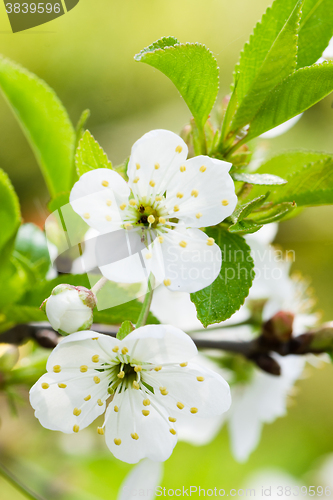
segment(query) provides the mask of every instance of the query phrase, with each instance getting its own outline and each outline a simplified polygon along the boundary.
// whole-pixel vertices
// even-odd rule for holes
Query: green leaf
[[[232,217],[234,218],[235,222],[237,222],[241,221],[262,205],[270,194],[268,191],[265,195],[262,195],[239,207],[235,212]]]
[[[202,130],[214,104],[217,96],[219,85],[219,78],[217,62],[212,54],[204,45],[187,43],[181,44],[173,37],[158,40],[135,56],[135,60],[146,63],[159,70],[163,73],[173,82],[188,106],[200,130]]]
[[[66,192],[62,192],[57,194],[48,204],[48,208],[51,213],[55,211],[60,209],[69,203],[70,190]]]
[[[251,220],[245,219],[247,220],[242,220],[234,224],[229,227],[229,231],[230,233],[251,234],[259,230],[259,229],[263,226],[256,223],[252,220]]]
[[[296,209],[296,204],[292,202],[284,202],[257,212],[258,213],[252,213],[252,219],[258,224],[266,224],[270,223],[277,222],[282,219],[292,211]]]
[[[4,254],[9,255],[14,244],[14,239],[21,221],[20,208],[18,198],[7,174],[0,168],[0,219],[1,223],[0,238],[0,266],[3,264]]]
[[[135,330],[135,328],[133,324],[129,321],[124,321],[121,326],[117,333],[116,337],[118,340],[122,340],[130,333]]]
[[[85,173],[95,169],[102,168],[108,168],[112,169],[112,165],[108,158],[106,154],[98,143],[94,138],[88,130],[83,135],[79,142],[76,152],[75,160],[77,173],[79,177]]]
[[[235,234],[231,234],[225,229],[221,227],[207,229],[207,234],[215,239],[215,241],[221,249],[223,262],[220,274],[218,277],[210,286],[191,295],[191,299],[196,306],[198,318],[205,327],[214,323],[218,323],[227,319],[240,308],[249,292],[254,276],[254,264],[251,255],[251,250],[243,238]]]
[[[45,179],[47,186],[52,197],[61,191],[65,191],[71,188],[75,142],[75,132],[67,113],[54,91],[42,80],[17,64],[0,56],[0,86],[33,150]]]
[[[315,65],[297,70],[288,77],[271,92],[265,100],[258,112],[251,122],[249,132],[246,137],[246,141],[250,140],[275,127],[283,123],[293,117],[303,112],[315,104],[333,91],[333,63],[329,62]]]
[[[15,243],[15,251],[28,260],[34,270],[43,277],[45,276],[50,266],[50,259],[45,234],[39,227],[31,223],[29,223],[21,226],[18,232]]]
[[[329,204],[333,204],[333,158],[328,158],[304,166],[300,171],[292,173],[288,178],[288,184],[285,188],[275,192],[270,199],[276,203],[288,201],[292,201],[296,202],[297,206],[319,206]]]
[[[267,10],[260,23],[258,23],[250,40],[245,46],[236,70],[235,79],[235,86],[237,94],[238,106],[236,113],[231,125],[231,130],[237,130],[249,123],[269,93],[296,69],[297,39],[302,1],[288,0],[275,0],[271,8]]]
[[[333,35],[333,17],[332,0],[305,0],[302,10],[298,42],[297,65],[297,69],[314,64],[321,56]]]
[[[263,185],[273,185],[286,184],[287,182],[286,180],[274,175],[266,174],[262,174],[254,173],[256,174],[240,173],[233,173],[232,176],[234,180],[239,181],[245,182],[250,184]]]

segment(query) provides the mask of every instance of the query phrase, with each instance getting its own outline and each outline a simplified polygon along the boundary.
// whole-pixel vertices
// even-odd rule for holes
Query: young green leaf
[[[283,203],[268,207],[264,210],[259,211],[256,213],[252,213],[252,218],[255,223],[264,225],[270,223],[277,222],[282,219],[296,209],[296,204],[292,202],[283,202]]]
[[[240,173],[233,173],[232,176],[234,180],[249,183],[247,184],[266,185],[277,185],[286,184],[287,181],[278,176],[269,174],[262,174],[254,173],[256,174]]]
[[[50,259],[45,234],[39,227],[32,223],[28,223],[20,226],[15,243],[15,250],[30,263],[33,270],[37,273],[44,277],[50,266]]]
[[[251,122],[249,132],[246,137],[246,141],[250,140],[296,116],[315,104],[333,91],[333,63],[329,62],[315,65],[297,70],[288,77],[271,92],[266,99]]]
[[[217,96],[219,85],[219,77],[218,68],[216,60],[212,54],[205,46],[198,44],[184,43],[180,43],[173,37],[158,40],[135,56],[135,60],[148,64],[164,73],[174,84],[187,104],[201,131],[215,102]]]
[[[117,333],[116,337],[118,340],[122,340],[130,333],[135,329],[134,325],[129,321],[124,321],[121,325],[121,326]]]
[[[40,167],[51,196],[55,196],[59,192],[71,189],[72,174],[74,167],[75,132],[67,113],[54,91],[43,81],[33,74],[10,60],[0,57],[0,86],[32,148]]]
[[[333,35],[333,17],[332,0],[305,0],[302,10],[298,40],[297,69],[314,64],[321,56]]]
[[[271,8],[267,10],[262,19],[261,23],[258,23],[250,40],[245,46],[236,70],[236,74],[238,107],[231,125],[231,130],[236,130],[248,124],[261,106],[268,94],[280,83],[296,69],[297,39],[301,9],[303,0],[275,0]]]
[[[86,130],[79,142],[75,157],[76,169],[79,177],[85,173],[98,168],[108,168],[112,169],[112,165],[108,158],[106,154],[101,147],[88,130]]]
[[[258,224],[252,220],[248,219],[244,220],[242,220],[234,224],[229,227],[229,232],[231,233],[250,234],[251,234],[258,231],[258,230],[263,226]]]
[[[232,217],[234,218],[235,222],[238,222],[243,220],[255,210],[262,206],[263,204],[266,200],[270,193],[271,192],[268,192],[264,195],[262,195],[239,207],[236,211]]]
[[[225,229],[221,227],[216,227],[208,229],[207,234],[214,239],[221,249],[223,261],[220,274],[214,282],[208,287],[195,293],[191,294],[191,299],[196,306],[198,318],[205,327],[214,323],[218,323],[227,319],[240,308],[249,292],[254,276],[253,270],[254,266],[250,248],[242,237],[230,233]]]
[[[14,189],[6,173],[0,168],[0,219],[1,223],[0,238],[0,256],[3,261],[2,249],[3,251],[8,243],[11,248],[7,249],[9,254],[13,245],[15,236],[20,224],[21,220],[20,208],[18,199]]]

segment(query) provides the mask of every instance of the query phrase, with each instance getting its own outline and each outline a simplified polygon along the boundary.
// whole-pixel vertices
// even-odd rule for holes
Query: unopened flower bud
[[[61,335],[67,335],[78,331],[90,329],[93,321],[93,310],[97,303],[96,295],[90,290],[84,287],[78,286],[77,287],[66,284],[61,284],[54,288],[49,298],[44,301],[41,307],[47,315],[48,319],[54,330],[58,331]]]
[[[283,311],[279,311],[269,320],[264,323],[263,328],[263,335],[266,337],[273,338],[283,342],[287,342],[292,336],[293,329],[294,315],[290,312]]]

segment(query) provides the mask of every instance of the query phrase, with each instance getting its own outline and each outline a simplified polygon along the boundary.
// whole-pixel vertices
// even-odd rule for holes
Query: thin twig
[[[0,476],[4,477],[7,481],[30,500],[45,500],[45,499],[36,493],[34,492],[24,484],[14,475],[2,464],[0,462]]]

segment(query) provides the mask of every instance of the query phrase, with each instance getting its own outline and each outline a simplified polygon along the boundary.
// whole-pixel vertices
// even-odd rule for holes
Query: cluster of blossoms
[[[163,462],[169,457],[177,441],[178,418],[192,419],[210,418],[223,414],[231,405],[229,384],[217,372],[197,364],[198,352],[193,340],[180,329],[166,325],[139,327],[120,340],[88,330],[92,322],[92,312],[97,300],[93,292],[83,288],[60,285],[42,305],[53,327],[63,334],[70,334],[54,350],[47,363],[47,372],[30,390],[30,400],[36,416],[45,428],[76,434],[105,412],[104,424],[97,428],[98,433],[105,436],[107,446],[118,459],[134,464],[144,457]],[[160,130],[148,133],[134,145],[128,166],[128,183],[117,173],[109,169],[97,169],[82,175],[71,192],[70,200],[73,208],[103,238],[103,245],[96,245],[96,256],[100,270],[106,279],[124,282],[139,282],[151,275],[168,289],[194,292],[211,284],[219,273],[221,265],[221,249],[199,227],[218,224],[233,212],[237,202],[234,184],[228,172],[231,164],[204,156],[186,160],[188,150],[181,138],[171,132]],[[209,275],[200,272],[208,265],[204,258],[208,248],[211,253]],[[185,271],[199,270],[197,279],[180,272],[180,265],[185,265]],[[171,265],[176,257],[176,274],[171,280]]]

